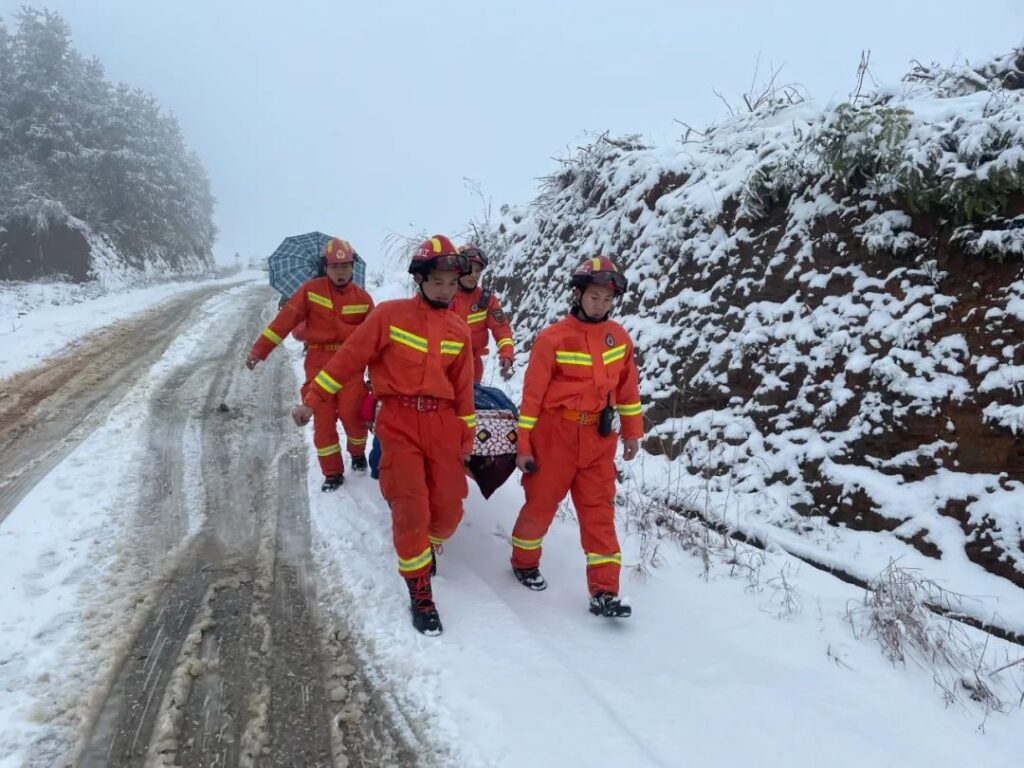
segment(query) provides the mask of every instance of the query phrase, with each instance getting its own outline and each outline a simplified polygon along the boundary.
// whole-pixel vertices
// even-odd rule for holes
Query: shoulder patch
[[[610,333],[608,333],[605,340],[608,347],[613,347],[615,344],[614,336]]]
[[[492,316],[494,320],[498,323],[503,323],[506,321],[506,317],[502,309],[496,309],[492,311]]]

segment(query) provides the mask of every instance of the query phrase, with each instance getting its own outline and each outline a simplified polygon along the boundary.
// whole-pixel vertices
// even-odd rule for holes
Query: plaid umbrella
[[[268,259],[270,285],[286,298],[290,298],[303,283],[321,274],[321,256],[323,248],[332,236],[317,231],[304,234],[286,237]],[[354,280],[359,285],[365,288],[365,278],[366,264],[357,253],[354,268]]]

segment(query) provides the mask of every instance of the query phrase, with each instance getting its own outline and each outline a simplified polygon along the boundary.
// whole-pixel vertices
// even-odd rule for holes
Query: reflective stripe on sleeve
[[[317,375],[314,380],[320,387],[330,394],[336,394],[343,386],[337,382],[324,371],[322,369]]]

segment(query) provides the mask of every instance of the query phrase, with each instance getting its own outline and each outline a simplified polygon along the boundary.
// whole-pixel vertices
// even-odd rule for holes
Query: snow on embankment
[[[599,252],[614,255],[630,280],[631,291],[616,315],[637,341],[650,432],[644,448],[682,468],[684,481],[663,490],[666,498],[863,579],[873,578],[895,556],[941,580],[946,587],[984,596],[958,610],[1024,634],[1022,526],[1024,519],[1024,57],[1024,48],[978,68],[916,68],[900,86],[832,107],[766,98],[758,108],[713,126],[697,141],[655,149],[634,138],[601,137],[566,160],[527,208],[503,208],[501,222],[485,242],[498,256],[490,278],[506,300],[522,345],[567,307],[566,275],[584,258]]]

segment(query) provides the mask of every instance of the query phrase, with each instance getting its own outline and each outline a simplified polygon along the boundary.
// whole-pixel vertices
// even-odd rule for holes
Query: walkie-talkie
[[[615,413],[615,407],[610,404],[610,392],[608,398],[608,404],[602,410],[600,414],[598,426],[598,432],[600,436],[607,436],[612,433],[613,425],[613,421]]]

